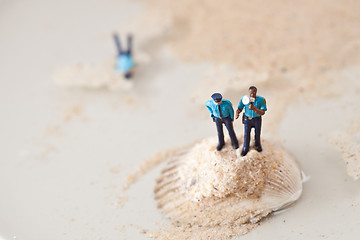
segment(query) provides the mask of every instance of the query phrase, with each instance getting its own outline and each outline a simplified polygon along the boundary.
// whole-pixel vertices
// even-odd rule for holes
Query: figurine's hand
[[[255,110],[257,108],[252,104],[250,104],[249,107],[250,110]]]
[[[235,117],[235,119],[238,119],[240,114],[240,113],[239,109],[237,109]]]

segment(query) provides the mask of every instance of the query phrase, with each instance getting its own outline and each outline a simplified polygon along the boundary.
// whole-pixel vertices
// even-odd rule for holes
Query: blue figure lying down
[[[133,73],[133,69],[135,65],[132,59],[132,36],[128,34],[127,41],[128,49],[126,50],[122,49],[120,41],[118,35],[115,33],[113,36],[118,52],[116,64],[116,70],[122,73],[123,73],[125,78],[129,79],[132,77]]]

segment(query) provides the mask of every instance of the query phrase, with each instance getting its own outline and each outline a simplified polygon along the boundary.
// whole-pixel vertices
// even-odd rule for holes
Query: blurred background
[[[262,135],[267,139],[286,148],[297,160],[310,180],[304,184],[303,196],[294,207],[283,213],[269,218],[242,239],[357,239],[360,232],[360,194],[357,180],[360,170],[360,114],[357,109],[360,98],[360,1],[353,0],[288,1],[284,0],[262,1],[230,1],[188,0],[179,1],[153,0],[90,0],[86,1],[0,0],[0,109],[1,113],[0,138],[0,239],[54,239],[150,239],[149,234],[168,225],[169,221],[157,211],[153,193],[156,178],[161,170],[161,165],[143,175],[126,191],[122,189],[127,177],[146,159],[160,151],[185,145],[200,139],[216,135],[216,129],[204,104],[214,92],[220,92],[236,107],[250,85],[258,86],[258,94],[267,99],[268,110],[263,119]],[[117,32],[124,46],[129,33],[133,35],[133,59],[136,65],[132,79],[125,79],[115,70],[117,51],[112,34]],[[241,136],[243,127],[239,120],[234,122],[235,131]]]

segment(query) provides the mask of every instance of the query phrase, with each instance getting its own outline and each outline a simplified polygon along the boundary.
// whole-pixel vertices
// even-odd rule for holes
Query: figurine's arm
[[[265,110],[262,110],[257,108],[252,104],[250,104],[249,107],[249,109],[254,111],[256,113],[262,116],[263,115],[265,114]]]
[[[231,103],[229,107],[230,109],[230,116],[233,122],[234,118],[234,111]]]
[[[236,114],[235,118],[238,119],[241,112],[244,107],[244,105],[242,101],[242,99],[241,97],[237,110],[236,109]]]
[[[211,114],[211,117],[214,118],[212,106],[211,108],[210,104],[208,100],[205,104],[206,108],[207,107]]]
[[[260,105],[260,109],[256,107],[252,104],[249,105],[249,109],[254,111],[256,113],[262,116],[263,115],[264,115],[267,110],[266,102],[265,98],[264,98]]]
[[[243,109],[239,109],[239,107],[236,112],[236,114],[235,118],[238,119],[240,114],[242,110]]]

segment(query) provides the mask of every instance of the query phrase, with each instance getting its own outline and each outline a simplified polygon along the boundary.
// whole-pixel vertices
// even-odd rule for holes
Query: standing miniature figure
[[[124,74],[124,77],[128,79],[132,77],[133,73],[133,68],[135,64],[134,63],[132,59],[132,36],[128,34],[127,42],[128,48],[125,52],[121,47],[121,44],[119,38],[117,34],[114,34],[113,36],[118,52],[116,67],[116,70]]]
[[[261,141],[260,137],[261,131],[262,118],[261,116],[265,114],[265,111],[267,111],[266,102],[265,98],[261,97],[262,96],[257,95],[257,89],[254,85],[249,88],[249,94],[242,97],[239,103],[238,108],[236,112],[236,119],[238,119],[239,115],[245,106],[245,113],[243,114],[244,134],[244,141],[243,148],[241,154],[243,157],[247,154],[249,150],[250,140],[250,136],[251,128],[255,128],[255,148],[258,152],[262,151]]]
[[[223,127],[224,123],[228,131],[231,139],[232,145],[234,149],[238,149],[239,147],[238,141],[235,133],[233,128],[234,112],[231,102],[222,98],[222,95],[219,93],[215,93],[211,96],[213,100],[208,100],[205,104],[211,114],[211,116],[216,124],[218,135],[219,145],[218,143],[217,150],[220,151],[225,143],[224,138]]]

